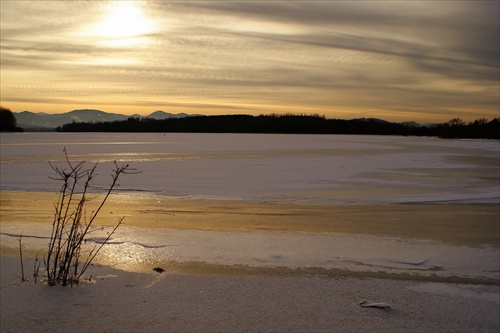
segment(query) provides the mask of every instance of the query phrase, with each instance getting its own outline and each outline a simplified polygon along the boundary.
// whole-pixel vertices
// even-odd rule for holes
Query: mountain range
[[[81,110],[74,110],[66,113],[58,114],[34,113],[29,111],[15,112],[13,113],[16,119],[18,126],[26,130],[52,130],[59,126],[69,123],[76,122],[105,122],[126,120],[131,117],[138,118],[166,119],[171,118],[181,118],[193,116],[201,116],[197,114],[192,114],[192,115],[183,113],[175,114],[170,113],[159,110],[152,113],[146,116],[136,115],[127,115],[112,113],[108,113],[100,110],[88,109],[83,109]]]

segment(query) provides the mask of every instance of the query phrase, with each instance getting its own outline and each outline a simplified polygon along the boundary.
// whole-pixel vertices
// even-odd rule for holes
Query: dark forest
[[[222,133],[269,133],[292,134],[359,134],[382,135],[422,136],[433,136],[443,138],[461,138],[500,139],[500,122],[498,118],[492,120],[480,119],[467,124],[457,117],[443,124],[426,125],[420,125],[414,122],[394,123],[376,119],[358,119],[352,120],[330,119],[316,115],[276,115],[272,114],[255,116],[249,115],[231,115],[197,116],[181,118],[173,118],[161,120],[146,118],[131,117],[124,121],[100,122],[92,122],[88,123],[78,122],[69,123],[55,129],[60,132],[161,132]]]

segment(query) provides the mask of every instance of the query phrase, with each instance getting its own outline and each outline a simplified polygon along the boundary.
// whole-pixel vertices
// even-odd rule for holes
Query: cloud
[[[161,103],[179,106],[192,105],[248,110],[254,107],[257,114],[267,110],[311,110],[335,117],[339,109],[377,112],[402,116],[405,111],[412,115],[419,110],[426,116],[429,109],[433,109],[446,119],[453,108],[475,110],[484,109],[487,114],[494,114],[498,96],[499,66],[499,3],[495,1],[205,1],[186,2],[145,1],[143,9],[154,24],[156,31],[138,37],[140,45],[111,43],[109,39],[87,36],[83,32],[105,16],[107,6],[114,3],[105,1],[57,1],[48,6],[46,1],[2,1],[2,100],[19,100],[18,94],[40,96],[40,100],[60,99],[81,102],[100,99],[108,105],[115,98],[117,106],[127,102],[132,105]]]
[[[199,7],[222,16],[229,14],[241,20],[280,22],[303,28],[303,34],[283,35],[263,30],[252,35],[264,38],[287,40],[308,45],[343,48],[365,52],[395,55],[404,57],[418,65],[426,60],[448,62],[455,64],[472,64],[498,70],[499,62],[499,3],[494,1],[400,2],[270,2],[241,2],[200,2],[190,3],[188,7]],[[245,36],[244,31],[234,32]]]

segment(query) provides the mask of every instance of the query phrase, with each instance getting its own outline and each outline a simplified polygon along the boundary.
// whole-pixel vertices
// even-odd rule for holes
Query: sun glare
[[[144,42],[145,35],[153,32],[153,22],[145,16],[141,7],[141,3],[137,1],[111,1],[107,8],[103,19],[91,27],[89,32],[91,36],[99,37],[102,43],[108,46],[133,46]]]

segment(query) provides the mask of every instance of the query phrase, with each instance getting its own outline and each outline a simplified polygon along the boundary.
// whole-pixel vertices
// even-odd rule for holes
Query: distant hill
[[[391,122],[382,119],[376,118],[358,118],[354,119],[351,120],[353,120],[363,122],[372,122],[385,123],[389,123]]]
[[[176,118],[180,118],[196,116],[202,116],[198,114],[188,114],[184,113],[172,114],[160,110],[156,111],[145,117],[147,118],[160,120],[165,119]]]
[[[80,110],[74,110],[66,113],[58,114],[36,113],[25,111],[17,113],[13,113],[16,119],[18,126],[27,130],[53,130],[57,127],[66,124],[74,122],[98,122],[121,121],[126,120],[130,117],[139,118],[149,118],[159,120],[173,118],[179,118],[195,116],[183,113],[175,114],[165,112],[160,110],[156,111],[145,117],[136,114],[132,115],[127,115],[112,113],[108,113],[100,110],[88,109],[84,109]]]

